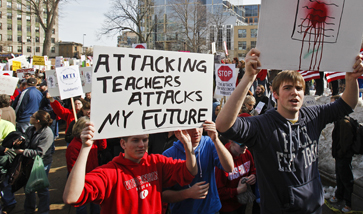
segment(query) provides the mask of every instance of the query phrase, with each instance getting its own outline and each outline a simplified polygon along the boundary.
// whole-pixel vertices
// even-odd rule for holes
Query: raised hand
[[[210,121],[209,122],[208,120],[204,122],[203,127],[204,130],[207,131],[208,136],[214,141],[212,142],[215,142],[218,136],[218,131],[217,133],[216,127],[214,122]]]
[[[92,139],[94,136],[95,129],[93,123],[91,122],[87,122],[85,125],[87,126],[82,130],[81,135],[81,139],[84,147],[91,147],[93,145],[93,141]]]
[[[54,98],[51,96],[49,92],[46,93],[46,98],[50,100],[50,102],[54,102]]]
[[[245,60],[246,63],[245,68],[245,72],[250,75],[257,75],[260,70],[260,69],[257,68],[261,66],[261,64],[259,59],[260,53],[257,49],[253,48],[247,54]]]
[[[176,130],[178,131],[174,131],[175,136],[178,138],[183,145],[189,147],[187,148],[192,148],[191,138],[187,131],[185,130]]]

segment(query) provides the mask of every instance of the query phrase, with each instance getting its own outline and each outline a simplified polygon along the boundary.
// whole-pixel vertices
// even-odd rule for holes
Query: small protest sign
[[[13,71],[0,71],[0,75],[13,76]]]
[[[33,56],[33,65],[45,65],[45,57],[43,56]]]
[[[25,75],[26,73],[35,74],[34,68],[28,68],[26,69],[19,69],[16,71],[17,75],[17,76],[20,80],[25,79]]]
[[[96,129],[94,139],[112,138],[117,137],[170,131],[200,127],[205,120],[211,120],[212,112],[213,59],[213,55],[164,51],[132,49],[94,46],[94,63],[92,77],[92,90],[91,117]]]
[[[80,75],[82,83],[83,92],[86,93],[91,92],[92,88],[92,67],[81,67],[83,68],[79,68],[80,72]]]
[[[132,48],[139,49],[147,49],[147,44],[145,43],[141,43],[139,44],[132,44]]]
[[[57,78],[56,70],[46,70],[45,73],[47,84],[48,91],[52,97],[60,96],[59,91],[58,83]]]
[[[0,88],[0,94],[2,94],[13,95],[17,85],[19,79],[17,78],[5,75],[0,75],[0,83],[1,87]]]
[[[309,106],[313,106],[317,105],[317,103],[314,96],[306,96],[304,97],[303,106],[307,107]]]
[[[62,65],[63,57],[61,56],[57,56],[55,60],[55,67],[62,67]]]
[[[21,62],[17,61],[13,61],[12,70],[15,71],[19,69],[21,69]]]
[[[83,93],[79,70],[78,66],[71,66],[67,67],[60,67],[56,68],[57,79],[58,81],[59,93],[62,100],[73,97],[82,95]]]
[[[231,94],[234,90],[236,86],[237,72],[234,64],[215,64],[215,68],[216,82],[215,94],[225,96],[230,96]]]

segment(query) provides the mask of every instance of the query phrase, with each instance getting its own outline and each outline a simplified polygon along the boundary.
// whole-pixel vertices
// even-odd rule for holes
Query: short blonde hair
[[[80,118],[79,118],[77,122],[74,125],[72,129],[72,136],[74,137],[78,137],[79,139],[82,131],[85,127],[87,122],[91,121],[90,120],[88,117],[84,116]]]
[[[245,105],[246,104],[252,102],[256,104],[256,101],[254,96],[248,95],[247,95],[245,99],[243,104]]]

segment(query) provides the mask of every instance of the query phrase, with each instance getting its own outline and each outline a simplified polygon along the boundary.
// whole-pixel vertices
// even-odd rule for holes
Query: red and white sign
[[[237,71],[234,64],[215,64],[216,85],[215,94],[225,96],[230,96],[233,91],[235,89],[236,83],[235,85],[238,72]]]
[[[305,81],[309,81],[313,79],[320,79],[320,76],[319,71],[298,71],[303,77]]]
[[[29,68],[27,69],[19,69],[15,72],[17,72],[17,77],[22,80],[23,79],[25,78],[24,74],[28,73],[33,74],[35,74],[34,68]]]
[[[11,76],[12,78],[13,74],[13,71],[0,71],[0,75]]]
[[[147,44],[145,43],[142,43],[138,44],[134,44],[133,43],[132,48],[141,49],[147,49]]]

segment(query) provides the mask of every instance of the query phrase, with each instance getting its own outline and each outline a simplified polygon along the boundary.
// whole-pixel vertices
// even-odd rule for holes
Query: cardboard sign
[[[19,79],[14,77],[4,75],[0,75],[0,94],[5,94],[13,96],[11,95],[13,95],[17,85]]]
[[[92,77],[92,88],[91,119],[95,126],[95,134],[94,139],[112,138],[116,137],[163,132],[200,127],[204,120],[211,120],[212,112],[211,104],[212,100],[213,68],[213,55],[165,51],[147,50],[94,46],[94,63]]]
[[[236,81],[238,73],[237,72],[234,64],[215,64],[215,68],[216,82],[215,94],[225,96],[230,96],[232,92],[233,92],[236,86]]]
[[[43,56],[33,56],[33,65],[45,65],[45,57]]]
[[[15,71],[19,69],[21,69],[21,62],[15,61],[13,61],[12,70]]]
[[[0,75],[2,75],[11,76],[12,78],[13,74],[13,71],[0,71]]]
[[[71,66],[67,67],[60,67],[56,68],[57,79],[58,81],[59,93],[62,100],[73,97],[82,95],[83,93],[81,80],[78,66]]]
[[[63,57],[61,56],[57,56],[55,60],[55,67],[62,67],[62,65]]]
[[[268,69],[323,71],[337,71],[352,72],[355,59],[359,52],[361,46],[363,30],[363,22],[356,20],[363,20],[363,15],[362,11],[363,5],[363,0],[331,0],[323,1],[299,0],[262,0],[257,39],[257,48],[261,53],[260,58],[261,64],[261,68]]]
[[[86,93],[91,92],[92,88],[92,67],[83,67],[78,69],[80,70],[80,75],[82,83],[83,92]]]
[[[17,73],[17,77],[21,80],[25,79],[25,75],[26,73],[35,74],[34,68],[29,68],[27,69],[19,69],[15,72]]]
[[[147,44],[145,43],[141,43],[139,44],[132,44],[132,48],[141,49],[147,49]]]

